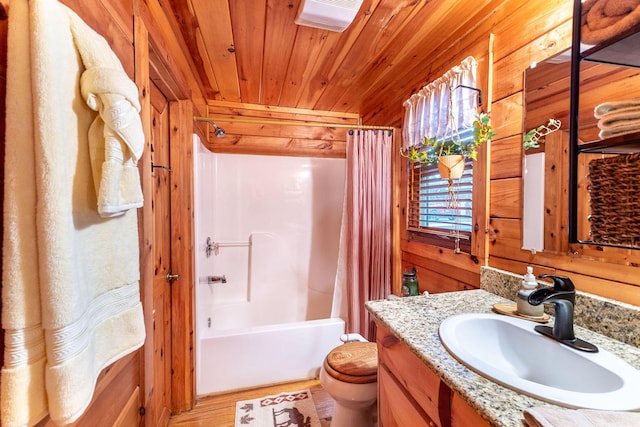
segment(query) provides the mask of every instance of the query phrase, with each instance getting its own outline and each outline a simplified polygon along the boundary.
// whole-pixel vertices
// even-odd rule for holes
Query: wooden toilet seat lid
[[[332,350],[325,359],[325,370],[333,377],[339,380],[351,383],[358,383],[363,384],[377,381],[378,356],[376,343],[366,342],[348,342]]]

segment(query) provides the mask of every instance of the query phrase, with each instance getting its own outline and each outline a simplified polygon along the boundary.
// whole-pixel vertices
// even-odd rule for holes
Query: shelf
[[[640,68],[640,56],[637,52],[640,45],[640,26],[637,26],[607,41],[589,48],[581,54],[582,59],[588,61]]]
[[[587,143],[578,144],[578,153],[610,154],[628,154],[640,152],[640,132],[636,132],[606,139]]]

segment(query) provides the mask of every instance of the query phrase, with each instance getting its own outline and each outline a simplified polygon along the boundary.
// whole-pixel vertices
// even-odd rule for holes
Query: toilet
[[[320,371],[320,382],[323,388],[334,400],[334,410],[332,418],[331,427],[373,427],[373,416],[374,404],[377,399],[377,377],[378,357],[376,343],[357,341],[351,341],[334,348],[326,357]]]

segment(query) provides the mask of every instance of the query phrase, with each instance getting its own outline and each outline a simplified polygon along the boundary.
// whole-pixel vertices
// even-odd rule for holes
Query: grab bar
[[[220,247],[241,247],[248,246],[252,245],[250,241],[246,242],[229,242],[227,243],[213,242],[210,237],[207,237],[205,249],[206,257],[210,257],[212,253],[218,256]]]

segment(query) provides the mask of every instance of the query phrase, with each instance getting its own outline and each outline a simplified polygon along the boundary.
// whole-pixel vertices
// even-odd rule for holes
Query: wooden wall
[[[550,273],[569,276],[580,290],[634,304],[640,306],[640,276],[638,272],[640,257],[639,251],[567,243],[566,217],[567,185],[556,185],[567,181],[567,135],[563,132],[554,137],[563,139],[551,156],[557,162],[546,170],[555,175],[554,186],[547,186],[551,196],[546,198],[545,239],[545,251],[534,254],[520,249],[522,222],[522,172],[515,170],[507,174],[505,165],[510,163],[521,165],[522,151],[521,147],[523,83],[522,72],[533,61],[539,61],[553,54],[569,48],[571,44],[571,27],[572,1],[564,2],[544,2],[556,22],[553,29],[531,22],[521,34],[526,37],[514,45],[511,39],[505,38],[501,48],[496,50],[494,122],[505,124],[496,130],[499,136],[493,143],[491,168],[492,212],[513,212],[509,214],[492,215],[489,265],[523,274],[527,265],[533,265],[537,274]],[[514,198],[495,196],[493,191],[505,194],[515,194]],[[517,210],[506,206],[505,200],[517,204]],[[504,143],[509,149],[499,149]]]
[[[348,126],[355,127],[359,122],[359,116],[355,114],[276,107],[220,101],[209,101],[208,116],[227,132],[224,138],[215,138],[213,127],[209,127],[208,143],[211,151],[225,153],[325,157],[342,158],[346,157],[346,137]]]
[[[403,231],[402,202],[394,203],[395,226],[400,234],[397,258],[405,269],[416,266],[422,290],[438,291],[478,287],[480,266],[487,265],[523,274],[527,265],[533,265],[537,273],[556,273],[571,276],[579,289],[640,305],[639,251],[567,245],[562,236],[566,234],[562,220],[550,222],[555,232],[550,238],[552,250],[534,254],[520,249],[522,221],[522,91],[523,71],[533,61],[539,61],[570,46],[572,0],[511,0],[489,14],[486,20],[469,29],[450,49],[424,66],[424,83],[433,79],[471,53],[491,64],[479,77],[483,81],[497,136],[481,154],[478,167],[478,229],[475,233],[474,255],[455,255],[450,251],[408,240]],[[172,75],[171,87],[181,88],[176,98],[186,96],[191,100],[194,115],[217,117],[250,117],[259,119],[302,120],[355,124],[359,121],[356,115],[289,109],[275,109],[264,106],[207,101],[200,90],[199,78],[181,40],[174,37],[178,26],[159,0],[105,0],[90,3],[79,0],[63,0],[108,40],[121,59],[128,73],[144,89],[145,81],[159,74]],[[341,128],[232,123],[220,121],[228,136],[219,140],[212,136],[210,127],[203,123],[181,123],[182,139],[186,145],[191,139],[187,137],[194,130],[207,140],[213,151],[240,153],[344,157],[345,129]],[[107,368],[100,377],[94,402],[79,425],[94,425],[97,418],[107,425],[117,424],[130,425],[133,418],[143,425],[146,419],[138,416],[137,408],[145,402],[145,390],[138,389],[144,370],[144,352],[139,352]],[[182,319],[183,359],[179,389],[186,399],[175,404],[180,410],[189,405],[193,371],[189,353],[192,349],[191,319]],[[141,225],[143,291],[152,273],[152,262],[144,256],[151,244],[147,212],[141,214]],[[141,70],[135,66],[150,59],[137,49],[135,38],[148,36],[152,54],[158,55],[161,69]],[[402,107],[381,102],[376,104],[376,110],[360,112],[365,124],[381,114],[401,121]],[[406,191],[401,159],[396,157],[396,191],[400,200]],[[0,108],[4,111],[6,72],[3,55],[0,64]],[[6,21],[0,20],[0,52],[6,53]],[[185,149],[180,163],[189,168],[189,151]],[[182,227],[189,230],[191,217],[185,214]],[[144,23],[144,30],[136,30],[134,22]],[[4,137],[4,119],[0,124],[2,141]],[[150,200],[148,181],[144,197]],[[190,200],[187,192],[180,200]],[[178,316],[189,316],[189,309]],[[8,8],[9,0],[0,0]],[[394,288],[399,289],[398,276]]]
[[[488,187],[488,172],[490,153],[487,145],[479,147],[477,160],[474,165],[474,203],[479,207],[473,212],[470,253],[455,254],[453,249],[426,244],[418,238],[412,238],[406,230],[407,219],[405,210],[407,194],[408,163],[402,159],[398,168],[400,175],[397,179],[399,187],[399,206],[394,206],[394,214],[400,227],[400,244],[402,271],[408,271],[413,269],[417,270],[420,291],[438,292],[463,290],[477,288],[479,281],[480,265],[483,265],[487,254],[485,230],[489,223],[487,204],[484,198]],[[477,72],[478,76],[477,84],[482,93],[483,104],[480,108],[484,111],[490,111],[492,98],[490,82],[493,71],[491,65],[495,39],[492,33],[478,33],[470,40],[460,41],[463,48],[455,56],[448,55],[446,61],[432,66],[433,71],[426,80],[430,81],[437,78],[453,66],[458,64],[469,55],[473,56],[478,62]],[[393,291],[399,294],[401,279],[399,270],[393,280]]]
[[[548,194],[545,207],[545,251],[534,254],[521,249],[522,235],[522,170],[523,72],[533,61],[537,62],[571,47],[572,1],[557,1],[535,0],[525,2],[511,1],[504,5],[512,10],[507,17],[489,28],[480,25],[459,41],[460,51],[456,58],[434,58],[435,63],[443,63],[435,69],[445,69],[453,65],[474,48],[475,42],[490,33],[494,35],[491,115],[496,136],[491,143],[488,168],[489,198],[485,205],[479,199],[478,208],[489,212],[489,224],[483,232],[487,250],[486,265],[524,275],[527,265],[532,265],[536,274],[549,273],[570,276],[580,290],[640,306],[640,251],[583,245],[569,245],[567,237],[566,203],[567,149],[568,138],[566,134],[553,136],[565,139],[551,155],[547,182]],[[479,271],[484,259],[476,263],[474,258],[467,255],[455,255],[450,251],[408,241],[404,235],[401,244],[403,269],[417,268],[421,288],[434,292],[465,289],[479,286]],[[426,80],[436,78],[439,74],[430,74]],[[479,75],[480,80],[489,76]]]

